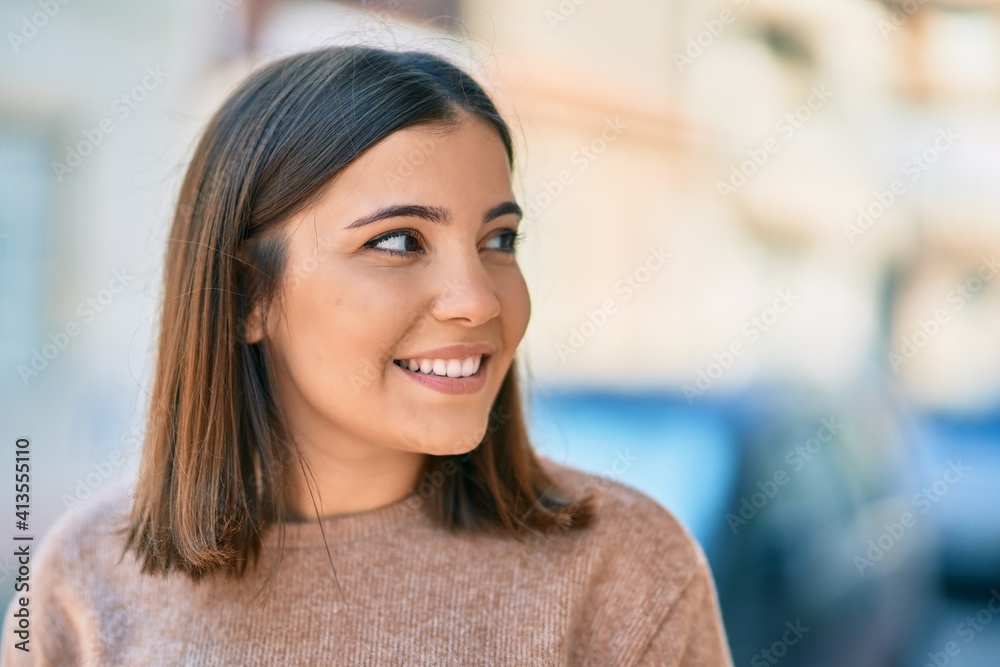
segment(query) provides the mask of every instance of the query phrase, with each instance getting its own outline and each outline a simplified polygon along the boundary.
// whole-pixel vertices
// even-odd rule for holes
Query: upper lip
[[[498,347],[490,343],[482,343],[472,343],[454,344],[410,354],[397,358],[402,360],[415,359],[463,359],[479,355],[493,355]]]

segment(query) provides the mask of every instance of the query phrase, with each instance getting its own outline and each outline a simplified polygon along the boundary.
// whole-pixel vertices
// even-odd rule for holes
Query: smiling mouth
[[[492,355],[486,354],[482,355],[475,355],[462,359],[393,359],[394,364],[404,369],[417,374],[446,379],[458,379],[477,376],[481,373],[485,363]]]

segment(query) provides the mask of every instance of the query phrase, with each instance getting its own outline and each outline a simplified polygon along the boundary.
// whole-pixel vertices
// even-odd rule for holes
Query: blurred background
[[[526,214],[520,262],[532,296],[532,320],[521,350],[536,446],[547,456],[639,488],[671,510],[701,542],[711,560],[733,656],[742,665],[1000,666],[1000,279],[1000,3],[995,0],[623,0],[456,0],[341,2],[257,0],[37,0],[0,3],[0,402],[3,449],[12,461],[16,437],[32,439],[32,530],[40,536],[57,516],[115,478],[136,474],[151,369],[162,260],[174,198],[199,129],[233,86],[257,66],[295,51],[336,43],[364,43],[438,51],[463,65],[492,92],[518,135],[516,191]],[[0,594],[5,607],[13,592],[14,558],[0,556]],[[13,476],[2,475],[0,498],[13,505]]]

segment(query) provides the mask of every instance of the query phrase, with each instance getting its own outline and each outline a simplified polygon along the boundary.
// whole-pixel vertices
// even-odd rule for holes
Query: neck
[[[328,446],[323,448],[301,445],[306,464],[304,473],[298,461],[292,464],[285,496],[287,521],[306,521],[331,516],[361,512],[379,508],[405,498],[417,485],[427,459],[427,454],[386,449],[371,445],[345,446],[338,441],[336,447]]]

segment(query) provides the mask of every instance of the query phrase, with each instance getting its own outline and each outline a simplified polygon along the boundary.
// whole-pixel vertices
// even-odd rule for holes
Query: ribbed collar
[[[426,514],[425,508],[426,500],[414,491],[405,497],[388,505],[366,511],[337,515],[323,518],[318,522],[315,517],[311,521],[286,523],[284,543],[285,548],[297,548],[323,546],[325,532],[325,542],[330,545],[363,539],[395,529],[405,523],[417,520]],[[276,549],[278,544],[278,527],[273,523],[266,528],[262,540],[262,546],[266,549]]]

